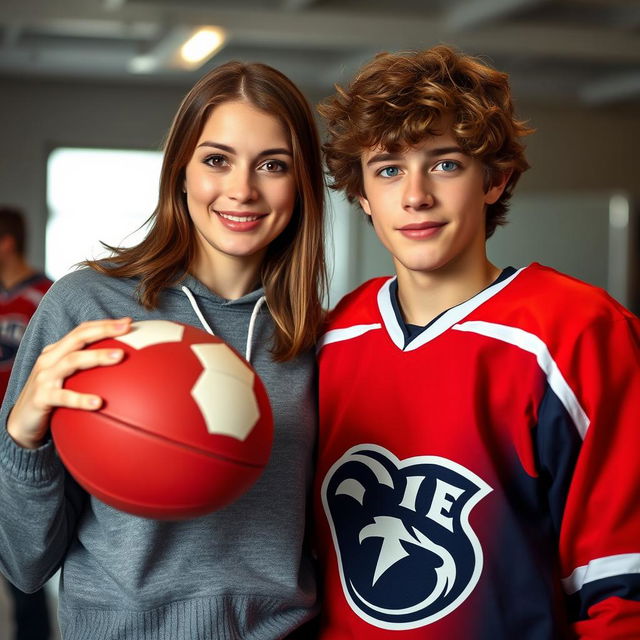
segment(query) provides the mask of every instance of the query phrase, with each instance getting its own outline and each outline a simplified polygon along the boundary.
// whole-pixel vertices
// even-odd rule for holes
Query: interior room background
[[[639,149],[640,145],[640,48],[638,40],[639,12],[635,2],[594,0],[460,0],[448,3],[411,0],[389,7],[381,1],[285,0],[269,11],[257,0],[222,9],[219,16],[241,31],[246,42],[254,33],[261,42],[252,48],[231,44],[198,71],[186,75],[139,75],[84,71],[73,74],[51,68],[51,58],[38,59],[39,49],[33,31],[47,18],[55,18],[60,33],[62,6],[70,5],[87,24],[109,5],[111,22],[128,9],[127,20],[148,19],[153,6],[166,20],[215,20],[216,14],[194,0],[184,3],[107,0],[42,2],[27,0],[0,8],[0,201],[24,207],[30,223],[29,261],[42,268],[46,265],[47,165],[50,154],[61,147],[159,150],[174,112],[195,78],[212,65],[234,57],[268,62],[288,73],[315,105],[332,91],[331,81],[345,82],[357,66],[378,50],[425,47],[444,41],[483,56],[511,74],[518,114],[537,130],[526,142],[531,169],[520,179],[507,225],[489,243],[489,254],[498,266],[523,266],[536,259],[602,287],[636,313],[640,313]],[[335,194],[328,199],[327,246],[332,276],[329,306],[366,278],[391,273],[392,264],[360,211]],[[579,90],[579,80],[602,73],[611,61],[619,65],[608,85],[584,81],[596,90],[589,96]],[[86,215],[89,220],[104,194],[100,186],[86,196]],[[33,72],[25,73],[13,60],[22,55],[34,57]],[[294,47],[316,47],[310,73],[305,66],[307,58]],[[0,584],[0,638],[7,627]],[[445,4],[452,6],[444,29],[438,30]],[[554,23],[542,21],[554,5]],[[123,204],[131,197],[124,188],[119,196]],[[513,18],[513,32],[504,22]],[[570,52],[562,59],[563,46]],[[500,51],[489,50],[499,43]]]

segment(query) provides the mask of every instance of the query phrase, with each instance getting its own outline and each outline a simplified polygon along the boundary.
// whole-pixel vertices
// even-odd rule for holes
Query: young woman
[[[315,614],[315,586],[304,530],[316,420],[313,347],[322,313],[320,298],[325,282],[323,247],[323,184],[317,134],[310,109],[300,92],[286,77],[266,65],[231,62],[205,75],[186,96],[169,131],[161,175],[159,200],[148,235],[137,247],[116,250],[109,262],[95,262],[59,280],[42,302],[23,340],[0,420],[0,568],[21,590],[34,591],[61,567],[60,622],[64,640],[241,638],[245,640],[284,638]],[[121,351],[81,350],[87,343],[128,332],[131,320],[166,319],[209,328],[242,353],[246,352],[269,392],[275,420],[275,438],[269,465],[256,485],[235,503],[208,516],[177,522],[154,521],[119,512],[84,492],[63,469],[48,434],[51,412],[58,405],[92,411],[101,406],[100,388],[93,394],[81,394],[62,389],[64,379],[76,370],[118,363]]]

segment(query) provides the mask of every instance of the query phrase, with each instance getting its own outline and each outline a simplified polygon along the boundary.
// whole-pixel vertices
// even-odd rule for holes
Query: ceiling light
[[[153,56],[149,55],[139,55],[130,60],[128,64],[128,68],[131,73],[138,74],[147,74],[156,71],[158,67],[157,59]]]
[[[193,69],[199,66],[203,63],[222,47],[225,41],[225,34],[224,30],[218,27],[201,27],[183,44],[180,50],[180,54],[183,66]]]

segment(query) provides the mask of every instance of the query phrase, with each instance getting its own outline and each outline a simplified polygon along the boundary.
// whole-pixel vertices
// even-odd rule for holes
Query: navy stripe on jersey
[[[582,440],[569,414],[560,400],[548,386],[539,407],[538,422],[534,430],[535,449],[538,457],[537,466],[540,471],[540,481],[545,484],[550,514],[557,535],[559,535],[567,497],[582,444]],[[592,580],[587,577],[585,582],[570,585],[570,580],[563,581],[568,592],[568,616],[571,622],[588,619],[588,609],[595,604],[610,597],[619,597],[640,602],[640,554],[627,554],[613,558],[608,571],[613,574],[603,578]],[[607,563],[611,558],[598,559],[594,564]],[[577,587],[576,591],[570,592]]]
[[[591,606],[610,597],[619,597],[627,600],[640,601],[640,573],[626,573],[585,583],[579,591],[568,596],[568,610],[570,618],[574,621],[585,620],[589,618],[588,611]]]
[[[540,480],[547,486],[550,513],[557,534],[559,534],[568,492],[570,487],[575,466],[582,444],[582,440],[568,411],[548,384],[538,409],[538,423],[534,429],[533,434],[537,456],[537,467],[540,471]]]

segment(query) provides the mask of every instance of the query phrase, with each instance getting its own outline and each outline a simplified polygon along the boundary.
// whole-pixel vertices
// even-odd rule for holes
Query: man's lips
[[[446,226],[446,222],[425,221],[421,222],[410,223],[396,229],[407,238],[417,240],[427,239],[438,235],[440,230]]]
[[[415,223],[411,223],[398,228],[399,231],[417,231],[430,229],[434,228],[438,228],[443,226],[447,223],[443,222],[429,221],[425,221],[423,222]]]

